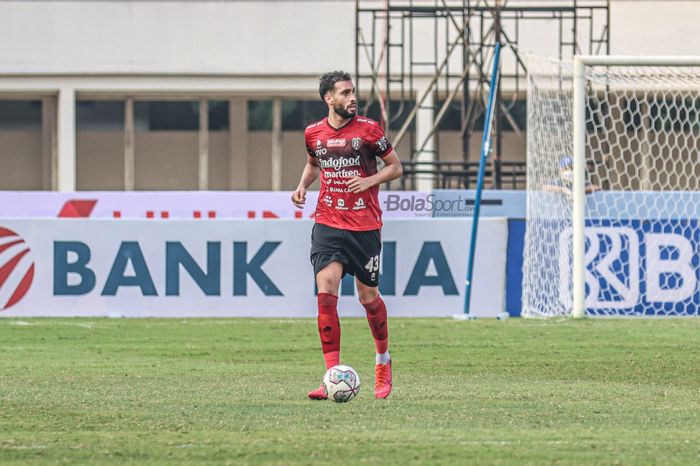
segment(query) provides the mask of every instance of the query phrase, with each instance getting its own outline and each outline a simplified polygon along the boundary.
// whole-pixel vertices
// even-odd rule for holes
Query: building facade
[[[289,190],[295,187],[305,159],[303,132],[306,123],[322,118],[326,110],[317,93],[317,78],[333,68],[355,72],[355,0],[263,1],[239,0],[209,1],[124,1],[120,0],[36,1],[0,1],[0,108],[0,190]],[[700,16],[700,2],[611,0],[610,9],[610,50],[613,54],[680,55],[696,53],[694,19]],[[449,118],[434,139],[443,160],[461,160],[461,139]],[[503,140],[503,160],[525,160],[525,133],[506,129]],[[521,45],[536,53],[553,53],[546,27],[523,31]],[[411,137],[403,138],[397,150],[402,159],[411,155]],[[524,95],[516,95],[506,86],[503,90],[524,108]],[[470,143],[477,153],[482,135],[474,134]],[[418,120],[411,134],[428,131]],[[423,82],[431,77],[417,76],[415,96]]]

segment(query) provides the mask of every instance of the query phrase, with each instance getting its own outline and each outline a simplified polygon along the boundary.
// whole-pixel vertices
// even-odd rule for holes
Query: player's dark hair
[[[349,73],[339,70],[326,73],[320,78],[319,83],[319,93],[322,101],[324,100],[325,94],[330,91],[334,90],[335,83],[343,81],[348,81],[352,79],[351,75]]]

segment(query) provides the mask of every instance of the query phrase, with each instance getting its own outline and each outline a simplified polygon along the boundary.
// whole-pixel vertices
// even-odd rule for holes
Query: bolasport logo
[[[391,194],[387,195],[384,201],[383,210],[386,212],[413,212],[416,217],[445,216],[465,216],[471,214],[473,210],[473,206],[469,204],[469,199],[460,195],[455,199],[437,199],[433,193],[426,196],[419,196],[413,195],[406,197],[402,197],[396,194]]]
[[[26,295],[32,284],[34,276],[35,266],[31,256],[31,252],[24,239],[15,232],[0,226],[0,311],[4,311],[18,303]]]

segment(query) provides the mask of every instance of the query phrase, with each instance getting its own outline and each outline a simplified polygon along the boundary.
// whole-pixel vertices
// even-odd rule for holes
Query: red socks
[[[339,364],[340,356],[340,350],[341,330],[337,310],[338,297],[327,293],[319,293],[317,297],[318,305],[318,312],[317,323],[324,358],[327,369]],[[364,305],[368,321],[375,343],[376,353],[381,354],[387,353],[388,347],[387,308],[379,295],[374,301]]]
[[[319,336],[320,336],[323,354],[327,369],[339,364],[341,330],[337,310],[337,305],[338,297],[327,293],[318,293],[317,299],[318,303],[318,315],[317,319]]]
[[[375,342],[376,352],[379,354],[387,353],[388,347],[387,309],[380,295],[374,301],[363,305],[366,310],[367,319]]]

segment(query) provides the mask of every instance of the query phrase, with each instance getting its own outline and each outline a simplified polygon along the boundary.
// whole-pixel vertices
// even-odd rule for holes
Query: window
[[[253,100],[248,100],[248,131],[271,131],[272,127],[272,101],[268,100],[263,101]]]
[[[302,131],[310,124],[327,116],[328,112],[327,105],[319,99],[304,100],[284,99],[282,103],[282,130],[287,131]],[[256,101],[251,99],[248,103],[248,130],[253,131],[271,131],[272,125],[273,102],[269,100]],[[391,129],[396,130],[400,129],[415,104],[411,101],[404,102],[392,102],[390,107]],[[358,114],[364,115],[376,121],[381,121],[380,105],[375,101],[370,105],[365,115],[365,103],[361,101],[358,105]],[[410,130],[414,128],[415,124],[411,122]]]
[[[401,128],[414,107],[415,102],[411,101],[391,101],[389,107],[389,117],[390,121],[389,128],[396,131]],[[378,101],[373,100],[366,112],[367,117],[377,121],[381,122],[382,118],[381,112],[381,108]],[[365,115],[366,101],[360,101],[358,109],[358,113]],[[409,130],[415,129],[415,117],[409,126]]]
[[[327,106],[323,101],[317,99],[315,100],[284,100],[282,104],[282,126],[283,130],[304,130],[308,125],[325,117],[328,113]]]
[[[122,131],[124,130],[125,110],[125,105],[124,101],[106,101],[82,100],[77,102],[76,113],[76,130]]]
[[[17,129],[23,129],[40,130],[42,126],[42,102],[39,100],[0,100],[0,130]]]
[[[229,101],[217,101],[213,100],[208,102],[208,123],[209,131],[229,131]]]
[[[454,98],[450,104],[439,125],[439,129],[443,131],[461,131],[461,101]],[[506,100],[503,103],[520,130],[525,130],[527,118],[527,100],[519,99],[514,102]],[[480,131],[484,128],[485,108],[480,108],[479,113],[474,122],[472,129],[476,131]],[[514,129],[505,114],[501,111],[501,129],[504,131],[513,131]],[[435,109],[436,115],[443,104],[444,100],[437,100]]]
[[[134,123],[136,130],[145,131],[197,131],[199,127],[199,101],[136,101],[134,104]]]

